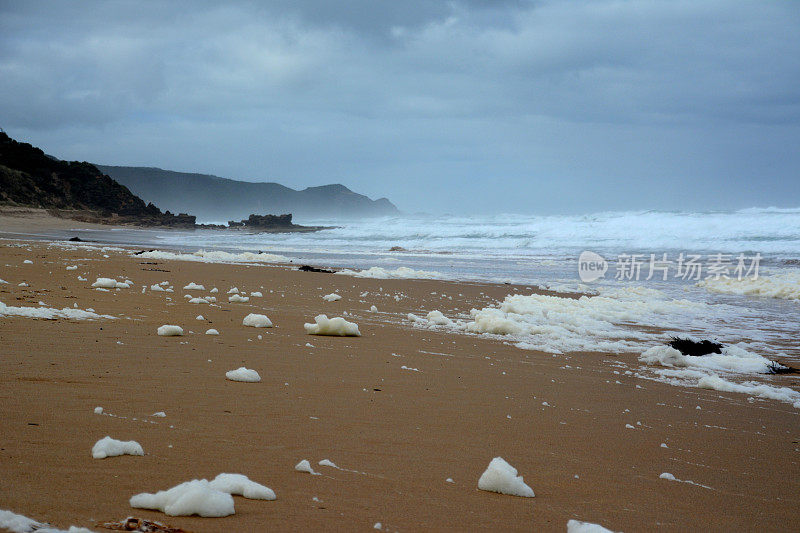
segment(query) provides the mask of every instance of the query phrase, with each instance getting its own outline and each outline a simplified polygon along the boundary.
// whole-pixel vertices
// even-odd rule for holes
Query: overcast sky
[[[0,125],[11,137],[29,142],[60,158],[119,165],[151,166],[256,181],[276,181],[295,188],[338,182],[373,198],[386,196],[407,212],[567,213],[638,209],[711,209],[756,206],[800,206],[800,1],[493,0],[387,0],[232,2],[49,2],[0,0]]]

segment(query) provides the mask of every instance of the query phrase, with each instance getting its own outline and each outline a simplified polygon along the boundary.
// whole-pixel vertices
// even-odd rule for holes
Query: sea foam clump
[[[796,408],[800,408],[800,393],[790,388],[752,381],[734,382],[719,376],[722,372],[726,377],[767,373],[769,360],[756,354],[752,353],[737,345],[722,347],[722,354],[710,354],[702,356],[687,356],[668,346],[655,346],[645,351],[639,358],[641,362],[654,366],[651,370],[656,375],[655,380],[679,386],[693,387],[745,394],[753,397],[776,400],[791,404]]]
[[[93,311],[73,308],[67,308],[59,309],[44,307],[25,307],[9,306],[0,301],[0,316],[16,316],[30,318],[50,319],[61,318],[81,320],[90,320],[102,318],[114,320],[118,318],[110,315],[97,314]]]
[[[185,482],[165,491],[160,491],[154,494],[148,493],[140,493],[130,498],[130,505],[135,508],[154,509],[160,510],[170,516],[183,516],[198,515],[202,517],[222,517],[235,514],[235,508],[232,494],[241,495],[250,499],[275,500],[276,496],[272,489],[252,481],[243,475],[222,473],[210,482],[204,479]]]
[[[205,290],[204,286],[200,284],[196,284],[195,282],[190,282],[190,283],[182,288],[185,290]]]
[[[567,533],[614,533],[613,531],[594,523],[580,521],[572,519],[567,522]]]
[[[46,533],[94,533],[86,528],[74,526],[70,526],[68,530],[64,530],[51,527],[49,525],[38,522],[23,515],[18,514],[5,510],[0,510],[0,529],[6,529],[14,533],[27,533],[31,532]]]
[[[534,492],[524,481],[522,476],[518,476],[518,471],[501,457],[494,457],[478,481],[478,488],[481,490],[495,492],[503,494],[525,497],[535,497]]]
[[[244,367],[240,367],[237,369],[226,372],[226,378],[231,381],[248,382],[260,382],[261,378],[257,371]]]
[[[299,462],[295,467],[296,471],[309,473],[313,475],[318,475],[318,473],[314,471],[310,464],[309,460],[304,459]]]
[[[175,325],[161,325],[157,330],[157,334],[160,336],[182,336],[184,333],[183,329],[179,326]]]
[[[107,435],[106,437],[97,441],[92,449],[92,456],[96,459],[102,459],[115,456],[128,455],[143,456],[144,452],[142,447],[137,441],[122,441],[114,439]]]
[[[742,279],[730,278],[708,279],[697,282],[697,286],[702,287],[711,292],[726,294],[766,297],[790,300],[800,300],[800,269],[786,272],[761,276],[755,279],[748,277]]]
[[[792,404],[794,408],[800,409],[800,393],[788,387],[779,387],[751,381],[741,383],[737,383],[726,380],[717,375],[714,374],[706,376],[700,377],[697,382],[697,386],[701,388],[715,390],[723,392],[732,392],[745,394],[762,398],[776,400]]]
[[[386,279],[445,279],[445,276],[441,273],[434,271],[415,270],[407,267],[400,267],[393,270],[375,266],[365,270],[357,271],[346,269],[336,272],[336,274],[345,275],[361,278]]]
[[[709,354],[701,356],[695,356],[685,355],[670,346],[662,345],[649,348],[639,356],[639,361],[651,365],[660,365],[665,367],[686,368],[686,367],[714,371],[721,371],[748,374],[762,374],[766,372],[771,361],[764,357],[748,351],[740,346],[732,345],[723,347],[720,354]]]
[[[322,299],[329,302],[336,301],[340,300],[342,298],[339,294],[333,293],[331,293],[323,296],[322,295]]]
[[[233,495],[240,495],[248,499],[271,500],[276,500],[276,493],[270,488],[250,480],[248,477],[241,474],[222,473],[217,476],[210,483],[211,488],[223,492]]]
[[[430,316],[431,320],[414,315],[409,317],[419,326],[431,326],[441,321],[451,328],[469,333],[510,336],[515,338],[517,347],[557,354],[582,351],[616,353],[646,349],[646,342],[659,338],[655,334],[636,329],[630,325],[663,326],[665,319],[673,319],[678,324],[707,311],[707,304],[666,298],[662,291],[640,287],[626,287],[616,289],[600,289],[602,294],[577,298],[535,294],[527,295],[518,294],[506,296],[504,300],[495,306],[471,310],[469,320],[454,320],[449,324],[436,314]]]
[[[445,316],[441,311],[435,310],[430,312],[426,316],[426,320],[432,324],[437,325],[452,325],[453,321]]]
[[[185,482],[165,491],[160,491],[154,494],[148,493],[142,493],[132,496],[129,501],[130,507],[159,510],[170,516],[183,516],[198,515],[202,517],[222,517],[231,515],[235,513],[234,501],[231,494],[212,488],[208,480],[203,479]]]
[[[272,327],[273,325],[269,318],[265,315],[252,313],[244,317],[242,324],[245,326],[261,328],[265,328]]]
[[[98,277],[94,283],[92,283],[92,287],[97,288],[106,288],[111,289],[116,288],[117,282],[115,279],[111,278]]]
[[[315,323],[305,323],[304,326],[306,333],[314,335],[339,336],[362,336],[356,323],[346,321],[343,317],[337,317],[328,319],[327,315],[322,314],[315,317]]]

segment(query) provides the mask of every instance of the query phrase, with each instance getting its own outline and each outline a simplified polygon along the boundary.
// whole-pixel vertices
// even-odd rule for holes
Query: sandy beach
[[[102,531],[96,524],[133,515],[193,531],[371,530],[377,522],[386,531],[565,531],[569,519],[593,522],[615,531],[790,531],[799,529],[798,409],[777,401],[748,401],[747,395],[673,386],[620,372],[638,366],[635,354],[576,353],[558,356],[519,348],[494,338],[414,327],[407,315],[437,309],[450,316],[492,304],[510,294],[532,292],[525,287],[424,280],[382,280],[296,271],[296,265],[225,264],[139,258],[133,248],[5,239],[0,246],[0,301],[8,306],[87,309],[117,318],[43,319],[0,315],[0,508],[63,528],[74,525]],[[235,497],[236,514],[225,518],[175,517],[129,506],[131,495],[160,491],[193,479],[211,479],[222,473],[240,473],[276,491],[275,502]],[[525,498],[478,490],[477,481],[493,457],[501,456],[516,468],[537,496]],[[361,337],[308,336],[302,325],[321,313],[345,318],[359,325]],[[146,455],[93,459],[91,446],[104,436],[140,442]],[[90,286],[99,277],[133,280],[131,288],[98,292]],[[226,372],[243,366],[258,371],[261,383],[227,381]],[[241,325],[248,313],[267,314],[275,328],[254,328]],[[239,303],[227,302],[230,288],[264,294]],[[189,303],[183,295],[206,296],[217,286],[217,305]],[[181,325],[185,335],[165,338],[155,332],[163,324]],[[320,475],[297,472],[293,467],[305,458]],[[778,376],[775,383],[798,389],[797,377]],[[175,292],[152,291],[150,286],[166,281]],[[321,297],[334,291],[343,298],[329,303]],[[206,290],[183,290],[190,283],[203,284]],[[209,327],[219,330],[219,336],[203,334]],[[339,468],[317,464],[326,458]],[[676,481],[658,477],[671,472]]]

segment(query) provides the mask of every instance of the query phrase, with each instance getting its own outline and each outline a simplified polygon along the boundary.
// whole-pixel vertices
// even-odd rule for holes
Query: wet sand
[[[450,317],[491,303],[525,287],[414,280],[374,280],[292,270],[285,266],[211,264],[142,259],[125,251],[63,248],[45,243],[1,240],[0,259],[0,301],[8,305],[92,308],[119,320],[47,320],[0,316],[0,508],[64,528],[75,525],[96,529],[96,523],[135,515],[193,531],[370,530],[377,521],[390,531],[483,530],[564,531],[570,518],[594,522],[616,531],[758,530],[788,531],[800,529],[799,410],[778,401],[748,402],[744,395],[678,387],[614,373],[637,367],[636,355],[576,354],[558,356],[523,350],[495,339],[413,328],[405,315],[439,309]],[[241,473],[277,492],[276,502],[235,498],[236,514],[225,518],[174,517],[128,506],[131,495],[167,489],[186,480],[213,477],[222,472]],[[514,465],[536,493],[536,498],[520,498],[477,490],[477,479],[496,455]],[[339,317],[345,310],[359,326],[363,337],[320,337],[306,335],[302,326],[320,312]],[[139,442],[147,455],[92,459],[90,449],[105,435]],[[219,307],[191,304],[182,296],[209,293],[180,289],[191,281],[218,288]],[[97,276],[133,279],[134,288],[103,292],[89,288]],[[259,371],[261,383],[228,382],[225,372],[243,366]],[[241,326],[242,317],[251,312],[268,314],[276,328],[258,329]],[[228,303],[225,292],[231,287],[265,294],[246,303]],[[155,331],[161,324],[178,324],[187,332],[183,337],[159,337]],[[296,472],[293,465],[308,458],[320,476]],[[151,292],[149,285],[169,280],[175,293]],[[704,486],[658,479],[663,471]],[[321,297],[336,290],[343,298],[335,303]],[[346,471],[316,465],[327,458]],[[220,336],[203,335],[207,328],[218,328]],[[163,410],[167,418],[149,416]]]

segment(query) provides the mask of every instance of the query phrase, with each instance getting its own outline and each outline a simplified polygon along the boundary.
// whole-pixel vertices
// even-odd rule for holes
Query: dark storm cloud
[[[371,196],[390,196],[405,209],[519,211],[674,207],[698,200],[698,192],[714,199],[716,208],[762,203],[800,205],[797,146],[800,132],[800,4],[714,1],[415,1],[204,2],[0,3],[0,127],[59,156],[107,163],[152,165],[250,179],[274,179],[295,187],[340,181]]]

